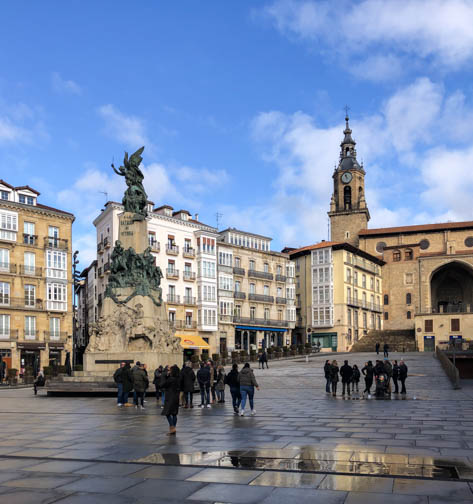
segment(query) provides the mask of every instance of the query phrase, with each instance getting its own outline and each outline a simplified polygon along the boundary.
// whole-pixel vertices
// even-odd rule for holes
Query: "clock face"
[[[349,172],[346,172],[341,175],[341,180],[344,184],[348,184],[352,179],[352,174]]]

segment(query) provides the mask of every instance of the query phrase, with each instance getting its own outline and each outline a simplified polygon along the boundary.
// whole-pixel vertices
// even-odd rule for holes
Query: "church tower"
[[[344,132],[344,138],[341,144],[340,161],[333,174],[334,188],[330,204],[330,210],[328,214],[330,218],[331,232],[331,241],[346,242],[358,247],[359,241],[358,234],[360,230],[366,229],[370,216],[366,203],[364,182],[365,172],[363,166],[359,164],[356,158],[355,142],[351,135],[352,131],[349,126],[349,116],[345,116],[346,126]]]

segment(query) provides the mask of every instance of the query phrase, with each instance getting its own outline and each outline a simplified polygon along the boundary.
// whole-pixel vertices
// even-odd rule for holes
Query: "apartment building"
[[[381,268],[385,262],[347,243],[329,242],[322,242],[317,244],[290,251],[291,260],[295,262],[296,282],[297,326],[297,340],[301,343],[309,342],[314,345],[320,343],[321,349],[337,351],[346,351],[371,329],[382,329],[382,285]]]
[[[296,325],[294,267],[287,254],[270,251],[271,238],[238,230],[233,227],[219,232],[218,252],[219,339],[220,352],[236,350],[257,350],[273,346],[284,346],[292,343],[292,330]]]
[[[97,303],[97,262],[95,259],[89,266],[82,271],[80,275],[81,279],[76,289],[77,311],[77,319],[76,346],[77,356],[80,361],[89,341],[89,326],[97,321],[98,310]]]
[[[8,366],[19,370],[54,364],[64,364],[67,351],[72,351],[72,286],[71,247],[73,214],[38,203],[39,192],[28,186],[15,187],[0,179],[0,354]]]
[[[149,202],[147,222],[148,244],[163,274],[161,286],[168,317],[176,329],[176,335],[180,336],[188,357],[195,352],[211,353],[218,350],[217,332],[218,328],[217,313],[217,229],[199,222],[197,214],[194,219],[187,210],[175,210],[167,204],[154,209],[154,203]],[[119,233],[118,217],[123,211],[123,205],[109,201],[102,212],[94,221],[97,233],[97,306],[99,315],[110,269],[110,256]]]

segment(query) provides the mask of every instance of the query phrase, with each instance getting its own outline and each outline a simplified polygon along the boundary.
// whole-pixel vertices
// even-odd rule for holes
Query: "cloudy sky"
[[[365,164],[367,201],[372,217],[370,227],[472,219],[473,139],[472,65],[473,61],[473,2],[469,0],[321,1],[297,0],[176,2],[77,1],[28,2],[20,0],[1,4],[0,48],[0,177],[15,185],[29,184],[41,192],[41,202],[75,213],[74,238],[84,265],[94,257],[95,237],[92,221],[107,199],[120,200],[125,186],[109,167],[122,161],[124,150],[133,151],[144,145],[145,187],[157,206],[165,203],[200,214],[200,219],[214,226],[220,213],[220,227],[233,226],[274,237],[273,248],[305,245],[327,237],[327,215],[332,185],[331,176],[339,155],[345,104],[349,104],[352,130],[360,160]]]

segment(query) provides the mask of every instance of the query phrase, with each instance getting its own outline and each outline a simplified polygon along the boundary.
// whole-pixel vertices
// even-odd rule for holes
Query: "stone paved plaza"
[[[117,407],[113,398],[81,398],[34,396],[31,389],[0,389],[0,502],[12,504],[45,504],[165,502],[290,503],[414,503],[473,502],[473,389],[466,387],[455,392],[432,354],[403,354],[409,367],[407,399],[375,400],[333,398],[326,395],[322,368],[326,355],[312,356],[308,364],[304,360],[274,363],[269,370],[255,370],[262,391],[256,393],[256,416],[240,418],[233,414],[228,390],[226,404],[207,409],[180,410],[177,438],[167,438],[167,423],[150,396],[145,411]],[[361,365],[375,354],[349,354],[350,363]],[[337,355],[339,365],[345,356]]]

